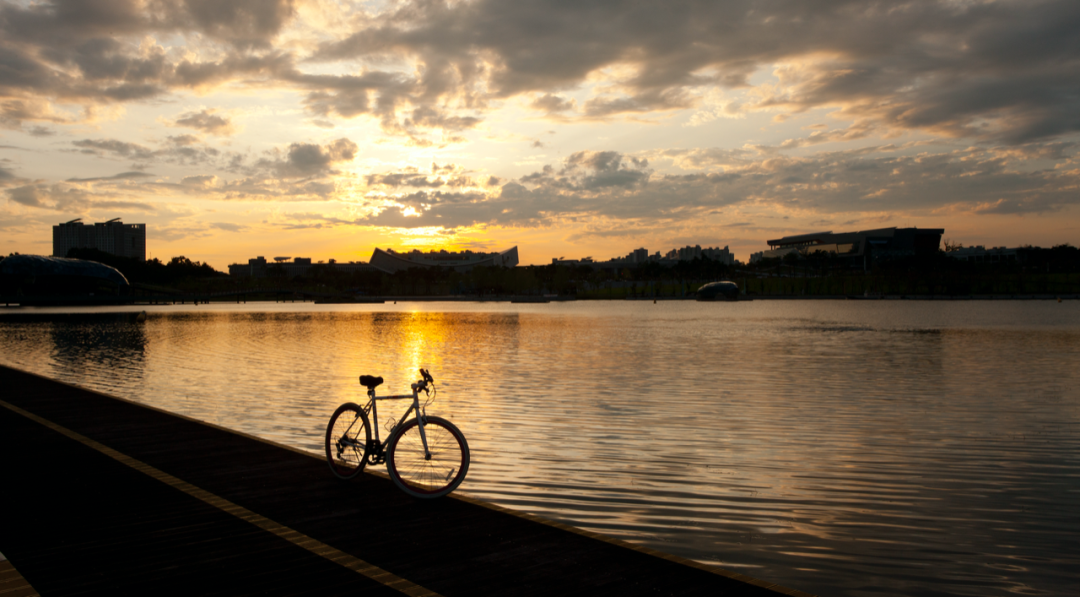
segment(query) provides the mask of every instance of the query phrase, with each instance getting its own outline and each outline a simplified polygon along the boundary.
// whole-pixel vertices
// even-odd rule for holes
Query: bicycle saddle
[[[383,378],[367,375],[361,375],[359,379],[359,383],[369,389],[373,389],[383,383]]]

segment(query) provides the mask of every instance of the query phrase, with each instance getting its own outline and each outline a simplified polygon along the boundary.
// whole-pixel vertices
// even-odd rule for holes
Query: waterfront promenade
[[[33,590],[43,595],[143,593],[155,589],[202,594],[529,595],[768,595],[804,593],[496,507],[461,495],[434,501],[413,500],[382,476],[371,473],[349,483],[333,479],[321,458],[269,442],[9,368],[0,366],[0,447],[6,456],[4,491],[0,493],[0,550]]]

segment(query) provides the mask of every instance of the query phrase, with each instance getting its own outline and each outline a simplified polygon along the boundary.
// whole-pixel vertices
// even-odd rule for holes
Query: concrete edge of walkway
[[[794,589],[665,552],[576,527],[536,515],[507,508],[456,491],[446,497],[540,524],[676,563],[792,597],[818,597],[813,594]],[[154,406],[129,399],[108,394],[91,388],[60,380],[53,379],[37,373],[4,365],[0,365],[48,381],[61,384],[106,398],[120,401],[239,436],[323,462],[324,456],[264,438]],[[365,473],[388,479],[388,473],[365,468]],[[5,560],[0,553],[0,576]],[[1,586],[0,597],[10,597]],[[38,595],[34,593],[16,593],[12,595]]]
[[[0,594],[4,597],[37,597],[39,594],[21,574],[4,554],[0,552]]]

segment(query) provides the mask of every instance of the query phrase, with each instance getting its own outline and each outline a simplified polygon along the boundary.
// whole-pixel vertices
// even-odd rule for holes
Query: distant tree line
[[[185,281],[219,278],[227,278],[227,274],[215,270],[208,264],[191,260],[183,256],[174,257],[165,263],[156,258],[144,261],[132,258],[115,255],[91,248],[73,248],[68,251],[67,258],[93,261],[107,265],[120,271],[131,284],[175,285]]]
[[[213,291],[275,289],[379,296],[496,295],[573,295],[582,298],[618,298],[638,296],[688,296],[704,283],[731,279],[749,294],[826,295],[875,293],[898,294],[993,294],[1080,293],[1080,249],[1067,244],[1047,248],[1020,247],[1014,261],[976,262],[955,260],[942,251],[926,256],[879,260],[864,264],[831,254],[789,255],[781,259],[767,259],[748,265],[731,266],[704,256],[667,266],[652,262],[616,268],[595,269],[588,265],[551,264],[514,267],[477,267],[467,272],[430,268],[415,268],[390,274],[378,271],[345,273],[325,264],[314,264],[304,276],[288,278],[283,268],[268,267],[268,278],[232,278],[205,264],[181,256],[164,263],[156,259],[139,261],[89,249],[73,249],[67,257],[96,261],[117,268],[131,283]]]

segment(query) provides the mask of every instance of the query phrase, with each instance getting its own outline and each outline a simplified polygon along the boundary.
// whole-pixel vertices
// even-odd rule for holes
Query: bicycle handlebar
[[[434,380],[428,371],[420,367],[419,371],[422,377],[425,382],[432,383]]]

